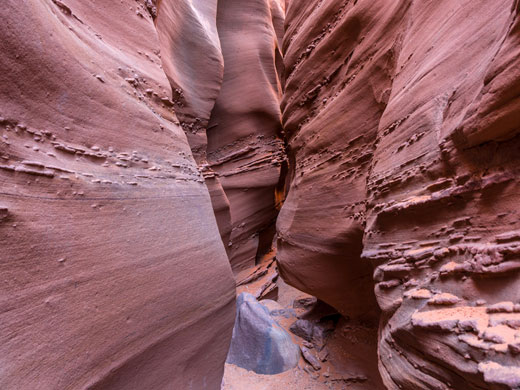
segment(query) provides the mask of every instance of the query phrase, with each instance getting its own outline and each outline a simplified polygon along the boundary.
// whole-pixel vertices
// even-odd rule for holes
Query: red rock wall
[[[173,87],[173,103],[196,159],[208,185],[220,232],[234,270],[238,272],[254,265],[257,256],[270,249],[274,233],[274,225],[277,213],[275,195],[284,159],[281,137],[281,114],[280,110],[281,88],[279,77],[283,65],[280,51],[284,18],[284,2],[280,0],[227,0],[201,1],[191,2],[161,2],[157,20],[157,25],[162,45],[165,70]]]
[[[224,66],[224,61],[217,26],[217,0],[208,1],[202,0],[189,2],[161,1],[156,22],[157,30],[162,49],[162,56],[164,68],[172,87],[173,106],[188,140],[194,156],[203,175],[209,190],[220,233],[227,251],[231,228],[231,218],[229,201],[223,189],[219,178],[207,163],[207,136],[206,132],[211,114],[222,86]]]
[[[189,74],[201,60],[182,47],[166,47],[160,8],[156,29],[148,10],[155,11],[151,1],[9,0],[2,4],[0,34],[0,238],[0,323],[1,389],[219,389],[234,319],[234,282],[214,217],[209,195],[172,107],[171,87],[161,66],[160,53],[178,52],[179,78],[189,86],[196,77]],[[207,89],[185,93],[207,112],[218,86],[218,74],[214,82],[200,81]],[[170,14],[171,21],[184,25],[180,31],[187,37],[200,37],[217,26],[195,29],[196,23],[185,25],[184,14]],[[205,2],[196,15],[215,19],[216,3]],[[185,9],[194,2],[161,1],[163,9]],[[198,42],[203,47],[219,46],[217,39],[209,34]],[[169,77],[172,65],[164,61]]]
[[[518,352],[520,310],[519,281],[520,256],[518,167],[520,155],[519,42],[519,1],[387,1],[292,0],[286,14],[285,57],[285,92],[282,107],[292,165],[289,194],[278,219],[279,243],[278,258],[282,276],[294,286],[316,295],[353,319],[370,314],[373,283],[381,315],[378,366],[387,389],[512,389],[520,387]]]
[[[283,2],[279,0],[219,0],[217,18],[217,24],[224,60],[223,84],[211,115],[207,132],[208,140],[207,157],[210,169],[215,172],[224,189],[225,196],[229,203],[229,225],[222,231],[233,269],[239,271],[255,265],[257,254],[262,255],[270,249],[274,233],[274,225],[277,213],[275,194],[279,179],[283,160],[283,143],[280,139],[281,133],[281,115],[280,108],[281,88],[278,75],[282,62],[280,53],[284,16]]]

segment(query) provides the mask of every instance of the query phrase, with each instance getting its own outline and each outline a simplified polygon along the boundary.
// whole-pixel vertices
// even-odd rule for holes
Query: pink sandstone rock
[[[217,1],[200,1],[192,2],[162,2],[156,21],[163,49],[162,53],[165,69],[174,90],[174,106],[200,169],[208,185],[220,232],[235,273],[254,266],[257,259],[270,250],[275,230],[274,225],[277,214],[276,193],[284,160],[280,109],[281,87],[279,78],[283,65],[280,50],[283,33],[284,0],[223,0]]]
[[[325,301],[352,318],[378,317],[371,289],[374,283],[378,305],[381,309],[378,359],[383,382],[388,389],[513,389],[517,384],[518,356],[511,335],[518,331],[513,318],[515,305],[519,302],[520,241],[518,236],[519,220],[519,100],[520,2],[511,0],[490,1],[382,1],[294,0],[289,3],[286,16],[283,118],[291,164],[289,194],[278,219],[278,258],[281,274],[289,283]],[[509,333],[493,322],[496,315],[511,315]],[[478,309],[490,317],[488,322],[457,315]],[[428,303],[449,304],[447,308]],[[495,304],[505,309],[496,313]]]
[[[281,88],[279,76],[283,65],[280,52],[283,33],[284,11],[284,0],[219,0],[217,23],[225,66],[222,86],[210,118],[207,133],[208,140],[207,157],[209,165],[222,185],[229,207],[229,226],[221,230],[230,257],[230,261],[235,273],[255,265],[255,261],[270,250],[274,234],[274,224],[278,212],[275,197],[284,160],[280,108]],[[213,196],[215,205],[225,202]]]
[[[518,167],[520,155],[520,0],[413,1],[409,0],[122,0],[110,4],[96,0],[7,0],[0,11],[3,23],[0,29],[0,263],[3,278],[0,284],[0,389],[90,389],[94,390],[219,389],[233,324],[235,290],[229,260],[236,275],[251,275],[250,270],[271,247],[276,222],[279,272],[287,282],[331,305],[344,316],[344,331],[378,336],[379,347],[355,364],[365,388],[410,389],[502,390],[519,388],[520,342],[520,240]],[[353,350],[371,344],[353,334]]]
[[[156,27],[145,1],[9,0],[2,4],[0,79],[0,263],[2,279],[0,286],[0,389],[136,389],[219,389],[234,320],[234,283],[225,250],[220,238],[207,189],[174,111],[170,85],[161,66],[161,58],[173,50],[180,56],[182,48],[166,48],[161,13],[163,9],[193,7],[192,2],[162,0]],[[181,30],[185,37],[196,37],[203,48],[215,42],[192,22]],[[216,1],[199,2],[198,16],[215,22]],[[197,68],[199,59],[187,56],[181,76],[191,85],[189,70]],[[209,100],[218,83],[202,82],[208,88],[192,99]],[[184,24],[183,15],[173,14],[171,22]]]

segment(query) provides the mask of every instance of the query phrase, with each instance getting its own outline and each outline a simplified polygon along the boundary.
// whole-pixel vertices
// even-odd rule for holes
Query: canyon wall
[[[288,143],[290,191],[278,219],[278,262],[282,276],[291,284],[331,304],[351,320],[373,323],[380,309],[378,366],[387,389],[515,389],[520,387],[520,329],[520,240],[518,167],[520,155],[520,4],[517,0],[483,1],[453,1],[291,0],[286,15],[283,121]]]
[[[157,15],[156,24],[159,39],[161,44],[162,62],[172,88],[173,108],[186,135],[196,161],[208,187],[219,230],[227,252],[231,231],[231,222],[230,205],[219,178],[207,163],[207,151],[208,141],[206,131],[216,99],[219,96],[223,81],[224,61],[216,22],[217,14],[218,0],[207,1],[164,1],[160,3],[160,11]]]
[[[235,316],[235,290],[230,266],[219,234],[207,188],[195,162],[186,137],[172,108],[180,92],[172,89],[165,74],[181,83],[183,93],[208,119],[221,82],[223,68],[216,28],[216,1],[161,1],[162,12],[153,1],[9,0],[2,5],[0,76],[0,263],[2,279],[0,283],[0,388],[5,389],[219,389]],[[167,41],[168,33],[183,33],[184,44],[176,47]],[[214,67],[216,72],[205,74],[203,66]]]
[[[235,315],[235,274],[250,268],[271,246],[276,221],[279,272],[288,283],[319,298],[341,312],[354,346],[368,343],[361,335],[378,339],[378,352],[366,357],[365,385],[372,388],[405,389],[503,390],[520,388],[520,224],[519,220],[520,106],[520,0],[290,0],[181,0],[123,0],[108,4],[99,0],[7,0],[1,9],[0,44],[0,268],[0,387],[7,389],[195,389],[219,389]]]
[[[211,115],[207,132],[208,143],[207,156],[209,167],[220,181],[229,204],[229,225],[221,232],[230,257],[231,266],[237,272],[254,266],[257,258],[270,250],[275,231],[274,227],[277,214],[275,193],[277,189],[284,157],[281,137],[281,114],[280,110],[281,88],[278,76],[282,66],[281,47],[284,18],[284,0],[218,0],[217,24],[224,60],[223,84]]]
[[[220,0],[173,3],[162,1],[156,22],[161,42],[164,66],[173,89],[174,107],[209,189],[220,232],[234,271],[238,272],[255,265],[255,260],[271,248],[277,211],[275,196],[284,160],[280,110],[281,88],[279,77],[283,64],[280,50],[283,31],[285,1],[281,0]]]

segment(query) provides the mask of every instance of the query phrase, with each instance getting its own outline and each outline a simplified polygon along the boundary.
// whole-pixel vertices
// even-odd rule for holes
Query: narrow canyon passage
[[[520,0],[142,0],[5,0],[0,12],[0,281],[0,389],[12,390],[345,390],[520,390],[520,183]]]

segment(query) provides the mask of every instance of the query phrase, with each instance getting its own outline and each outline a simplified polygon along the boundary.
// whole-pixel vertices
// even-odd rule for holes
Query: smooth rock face
[[[158,56],[161,46],[150,12],[154,2],[127,0],[113,2],[72,0],[9,0],[2,2],[0,34],[0,232],[0,263],[2,278],[0,285],[0,389],[97,389],[101,390],[188,389],[219,389],[235,315],[234,281],[216,224],[208,192],[197,167],[184,134],[173,111],[171,89]],[[179,6],[179,1],[162,0],[161,7]]]
[[[186,135],[196,161],[208,187],[221,236],[227,251],[231,230],[231,222],[230,205],[219,178],[207,163],[207,136],[206,132],[211,114],[221,90],[224,71],[224,60],[217,27],[217,12],[218,0],[198,0],[162,1],[156,21],[156,26],[161,46],[162,62],[172,88],[172,103],[180,123]]]
[[[292,0],[287,9],[285,39],[285,93],[282,106],[291,164],[289,193],[278,220],[280,273],[289,283],[322,299],[350,317],[374,317],[372,285],[381,309],[379,367],[387,389],[512,389],[518,387],[519,292],[520,247],[519,220],[520,97],[520,2],[511,0],[490,1],[382,1]]]
[[[250,293],[241,293],[237,299],[237,315],[227,362],[260,374],[267,374],[271,375],[280,373],[295,367],[298,363],[300,355],[299,347],[293,343],[290,336],[271,316],[268,308],[260,303]]]

